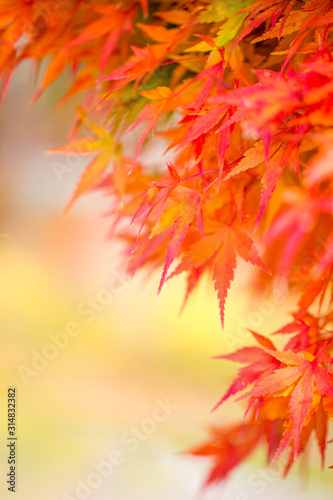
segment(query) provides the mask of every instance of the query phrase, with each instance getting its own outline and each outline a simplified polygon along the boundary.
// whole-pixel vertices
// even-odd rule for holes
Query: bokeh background
[[[259,489],[250,478],[265,470],[264,454],[259,450],[225,482],[206,491],[201,489],[211,463],[209,459],[190,456],[183,452],[206,440],[209,425],[231,422],[242,416],[243,407],[231,402],[212,414],[211,410],[236,372],[234,364],[210,359],[215,355],[228,352],[251,340],[241,327],[241,318],[258,323],[250,325],[263,333],[279,327],[285,320],[286,303],[265,315],[246,287],[250,268],[241,266],[228,298],[225,332],[221,330],[216,298],[208,282],[201,286],[182,314],[178,314],[183,298],[184,284],[181,278],[169,281],[160,296],[156,297],[159,275],[153,275],[148,281],[143,272],[130,281],[125,275],[119,244],[108,237],[110,221],[106,215],[109,201],[96,194],[81,199],[65,219],[62,214],[85,164],[81,162],[59,181],[54,170],[54,157],[44,154],[45,149],[65,145],[75,107],[75,101],[60,109],[56,104],[66,87],[66,74],[33,105],[29,105],[35,86],[29,64],[24,64],[16,72],[1,110],[0,167],[0,379],[1,395],[0,416],[0,498],[12,498],[13,493],[7,491],[7,387],[15,387],[17,392],[17,488],[15,498],[21,500],[68,500],[89,498],[93,500],[239,500],[295,498],[332,500],[332,470],[321,471],[319,455],[314,442],[306,461],[309,469],[304,479],[299,474],[299,467],[295,466],[286,481],[270,472]],[[150,427],[147,423],[160,403],[168,399],[174,405],[166,419]],[[120,453],[122,460],[100,481],[96,475],[96,465],[108,460]],[[71,321],[81,329],[75,337],[67,337],[67,346],[55,348],[52,339],[59,338]],[[149,429],[131,445],[124,443],[124,436],[132,437],[136,427]],[[93,317],[80,315],[94,299],[99,309]],[[112,300],[99,301],[111,280],[113,284]],[[327,465],[333,463],[333,453],[329,450]],[[43,362],[40,357],[46,351],[50,359]]]

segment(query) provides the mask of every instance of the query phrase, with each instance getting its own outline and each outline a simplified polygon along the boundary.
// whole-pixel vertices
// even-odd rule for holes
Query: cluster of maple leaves
[[[22,60],[31,59],[37,76],[43,60],[47,63],[33,101],[64,71],[69,71],[71,84],[61,100],[62,105],[79,92],[81,97],[67,146],[52,151],[93,155],[66,210],[82,195],[97,189],[109,196],[113,233],[124,240],[129,258],[129,271],[163,268],[159,291],[167,280],[181,273],[186,273],[186,300],[204,275],[211,275],[217,295],[223,327],[226,298],[234,276],[238,257],[259,268],[252,281],[255,290],[269,292],[278,276],[299,295],[298,309],[293,314],[293,321],[274,333],[289,336],[284,348],[279,351],[270,339],[252,331],[258,345],[246,347],[220,358],[245,364],[219,404],[245,389],[238,399],[248,400],[247,418],[231,427],[214,429],[209,442],[192,451],[199,455],[212,455],[215,462],[207,482],[220,481],[260,443],[266,440],[269,461],[287,449],[286,473],[299,454],[304,451],[312,432],[316,435],[324,464],[328,422],[333,419],[332,339],[333,193],[333,2],[326,0],[209,0],[79,0],[0,0],[2,97],[6,92],[13,71]],[[149,148],[152,135],[167,141],[173,162],[151,169],[141,159],[141,148]],[[138,139],[135,154],[127,154],[126,133],[136,129]],[[121,222],[126,219],[133,223],[127,230]],[[89,136],[83,134],[84,127],[92,130]],[[255,245],[260,240],[261,257]]]

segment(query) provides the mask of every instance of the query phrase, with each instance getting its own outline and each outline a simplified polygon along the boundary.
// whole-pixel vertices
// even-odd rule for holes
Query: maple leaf
[[[227,426],[223,428],[214,428],[210,431],[212,435],[210,441],[202,445],[188,451],[188,453],[197,456],[214,456],[214,464],[205,482],[205,486],[226,478],[232,469],[236,466],[256,448],[262,435],[262,427],[256,422],[251,422]]]
[[[137,12],[137,5],[134,3],[130,4],[127,9],[122,9],[116,4],[87,5],[86,8],[96,13],[99,17],[85,27],[77,37],[63,49],[65,50],[80,44],[86,43],[101,37],[108,36],[103,47],[103,51],[101,61],[101,70],[103,70],[107,60],[115,48],[123,31],[134,31],[133,22]],[[144,5],[145,12],[147,15],[147,4]]]
[[[172,192],[182,180],[172,164],[168,162],[167,166],[170,177],[160,181],[150,184],[151,188],[146,195],[133,217],[132,223],[142,222],[139,234],[140,235],[141,230],[152,210],[159,205],[159,214],[156,221],[158,223],[166,201]]]
[[[310,355],[310,360],[289,351],[280,352],[267,350],[267,352],[287,366],[277,369],[274,373],[268,374],[264,373],[255,383],[253,388],[248,392],[237,399],[240,400],[246,398],[257,398],[269,394],[283,394],[287,388],[292,390],[289,402],[290,423],[285,432],[275,456],[275,460],[284,448],[293,440],[294,446],[294,459],[298,456],[300,436],[313,403],[314,385],[321,395],[331,397],[333,396],[333,385],[326,370],[320,365],[327,348],[325,343],[318,351],[315,357]]]
[[[316,342],[318,342],[319,332],[318,320],[308,313],[303,314],[294,314],[294,321],[275,331],[274,334],[285,334],[292,335],[292,337],[285,346],[285,350],[293,350],[293,352],[304,351],[309,348],[313,343],[316,348]]]
[[[246,261],[258,266],[269,272],[259,256],[251,238],[244,232],[239,229],[235,226],[224,225],[217,231],[206,236],[193,244],[182,258],[181,262],[173,273],[172,276],[206,265],[211,265],[213,269],[212,275],[215,289],[218,295],[222,327],[224,324],[224,311],[225,303],[229,288],[234,276],[234,271],[236,267],[236,256],[237,254]]]
[[[0,0],[0,58],[1,92],[3,98],[18,64],[30,60],[36,85],[33,102],[63,73],[68,74],[62,105],[74,96],[81,101],[65,147],[51,149],[53,154],[93,154],[65,211],[81,196],[98,189],[110,198],[111,237],[122,239],[132,273],[140,268],[163,269],[158,292],[166,280],[184,272],[187,278],[184,303],[206,273],[211,276],[218,299],[222,327],[224,323],[226,299],[233,280],[239,256],[257,267],[250,290],[259,295],[281,280],[300,296],[292,320],[276,332],[287,339],[282,351],[277,350],[271,340],[251,330],[257,344],[218,358],[244,363],[217,407],[233,395],[249,400],[246,412],[251,422],[214,430],[212,440],[196,452],[213,456],[214,464],[207,483],[225,478],[264,438],[270,459],[288,446],[290,452],[283,475],[287,474],[295,458],[306,449],[311,435],[315,433],[323,464],[326,444],[327,420],[333,420],[332,387],[332,302],[333,258],[332,197],[333,61],[331,42],[333,34],[333,6],[331,0],[241,0],[233,2],[198,0],[155,1],[137,0],[98,3],[87,0],[60,2]],[[149,134],[166,139],[172,160],[163,170],[159,159],[139,162],[138,154]],[[272,284],[250,234],[254,220],[265,261],[273,276]],[[142,126],[133,155],[128,155],[126,132]],[[81,137],[85,120],[91,131]],[[86,119],[94,113],[94,124]],[[178,257],[173,273],[170,268]],[[136,227],[127,226],[130,219]]]
[[[296,2],[296,0],[289,2],[287,0],[283,0],[276,2],[272,0],[269,0],[264,3],[261,1],[255,2],[251,2],[251,5],[242,9],[242,13],[245,14],[245,27],[233,45],[232,48],[236,45],[248,35],[269,19],[271,19],[270,27],[273,28],[281,15],[287,8],[287,13]],[[290,4],[288,9],[288,3]]]
[[[67,214],[77,199],[88,192],[94,189],[101,180],[108,168],[115,152],[115,145],[113,139],[105,130],[86,119],[86,125],[90,127],[98,135],[98,140],[91,136],[75,139],[65,146],[49,150],[46,152],[61,154],[71,152],[83,155],[95,153],[100,153],[92,159],[85,169],[80,179],[76,189],[65,209],[64,214]]]
[[[232,109],[224,104],[218,106],[211,109],[208,108],[203,114],[201,111],[217,82],[218,95],[222,93],[222,82],[225,62],[224,59],[224,50],[218,49],[219,57],[219,61],[216,63],[207,67],[192,80],[192,82],[203,80],[201,87],[193,103],[187,107],[191,113],[186,116],[186,121],[190,119],[193,121],[188,132],[182,141],[176,146],[175,151],[178,151],[192,142],[195,146],[197,161],[202,168],[202,159],[203,145],[207,132],[211,131],[222,119],[231,117]],[[228,125],[219,135],[217,144],[219,164],[219,187],[221,182],[226,153],[230,144],[231,136],[231,129]],[[216,47],[214,40],[200,35],[211,47]]]
[[[258,347],[245,347],[229,355],[216,356],[215,359],[224,359],[244,363],[250,362],[249,365],[239,369],[239,373],[224,395],[216,404],[212,410],[215,410],[228,399],[244,389],[261,377],[263,372],[272,372],[278,365],[273,357],[268,355],[264,350]]]
[[[263,38],[257,37],[252,41],[255,42],[276,37],[279,39],[284,36],[294,33],[297,28],[297,22],[301,18],[302,22],[298,27],[297,33],[291,44],[281,69],[282,73],[294,55],[301,50],[301,46],[313,31],[324,25],[332,24],[332,19],[329,12],[331,5],[328,0],[321,2],[304,2],[300,9],[298,0],[287,1],[283,0],[277,2],[270,0],[263,2],[260,0],[247,7],[243,8],[242,12],[247,15],[244,21],[245,28],[232,46],[232,48],[264,23],[270,20],[268,33],[263,34]]]
[[[218,83],[218,90],[221,94],[222,87],[223,75],[225,63],[224,59],[225,55],[224,50],[218,49],[213,39],[202,35],[196,35],[203,39],[210,49],[217,48],[218,60],[215,64],[210,64],[194,77],[191,83],[202,81],[201,87],[197,94],[193,104],[190,108],[193,108],[193,113],[198,113],[207,99],[216,83]],[[193,51],[198,50],[196,46],[186,50],[189,51]]]
[[[267,350],[269,349],[274,351],[276,348],[271,340],[251,330],[249,330],[255,339],[261,347],[255,346],[242,348],[229,354],[216,356],[213,359],[222,359],[242,363],[249,363],[249,365],[239,369],[239,373],[224,395],[213,408],[213,412],[215,410],[223,403],[232,396],[243,390],[258,379],[264,373],[270,373],[276,369],[280,364]]]
[[[135,154],[133,160],[134,164],[146,138],[150,131],[154,134],[154,129],[161,115],[167,111],[176,110],[180,105],[182,101],[178,94],[181,92],[181,87],[174,92],[167,87],[158,87],[149,91],[145,91],[141,92],[141,95],[146,98],[151,100],[152,102],[146,105],[141,114],[134,124],[130,127],[129,132],[145,121],[147,121],[146,127],[145,127],[140,136]]]
[[[68,54],[58,53],[60,54],[55,55],[49,65],[41,83],[31,100],[31,103],[34,103],[41,95],[48,86],[61,74],[68,64],[68,58],[69,58]]]
[[[238,32],[241,28],[248,14],[246,13],[242,13],[242,9],[252,3],[251,0],[243,0],[231,3],[222,3],[217,0],[213,0],[205,9],[201,16],[201,21],[208,23],[224,22],[217,35],[216,42],[218,46],[224,46],[226,43],[235,38]]]
[[[256,43],[264,41],[275,37],[279,39],[283,37],[299,31],[303,24],[305,19],[309,18],[309,12],[304,11],[300,10],[293,10],[286,18],[286,14],[278,20],[273,28],[261,35],[252,40],[251,43]],[[289,12],[294,4],[290,3],[289,8]]]
[[[190,128],[189,132],[181,143],[177,146],[176,151],[179,150],[191,142],[197,139],[202,135],[209,131],[222,120],[227,111],[226,105],[222,105],[215,108],[216,109],[211,109],[200,116]]]
[[[265,236],[265,241],[268,248],[272,248],[272,245],[278,241],[283,239],[283,246],[279,258],[274,260],[278,265],[276,271],[278,275],[288,275],[290,271],[293,260],[303,242],[308,238],[309,233],[313,230],[318,222],[320,215],[330,212],[330,199],[325,194],[317,193],[313,195],[298,188],[289,189],[285,189],[285,198],[287,202],[285,205],[275,217],[275,222],[268,230]]]
[[[170,174],[169,178],[151,184],[151,189],[141,203],[132,220],[132,224],[142,220],[141,230],[152,210],[159,207],[157,219],[154,225],[149,231],[143,241],[140,245],[143,243],[149,246],[152,239],[162,234],[169,239],[166,251],[166,258],[158,290],[160,292],[166,278],[167,271],[178,252],[183,241],[194,219],[195,219],[199,230],[202,231],[200,215],[201,197],[196,191],[179,185],[181,180],[171,163],[167,165]],[[170,206],[165,206],[168,200]]]
[[[112,93],[124,86],[133,81],[137,84],[145,77],[151,76],[158,67],[162,59],[164,59],[166,51],[165,47],[155,46],[148,45],[145,49],[133,46],[130,48],[133,50],[134,54],[124,65],[110,74],[99,79],[98,82],[113,81],[119,81],[119,83],[114,84],[112,88]]]
[[[321,401],[316,413],[315,414],[315,428],[316,436],[321,455],[322,463],[322,468],[324,467],[325,457],[326,444],[327,436],[327,427],[328,429],[327,420],[327,415],[325,411],[323,406],[323,402]]]

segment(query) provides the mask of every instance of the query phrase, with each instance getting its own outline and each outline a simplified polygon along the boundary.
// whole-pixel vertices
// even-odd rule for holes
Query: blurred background
[[[216,297],[208,282],[199,289],[182,314],[178,315],[185,289],[182,278],[171,280],[157,298],[158,274],[148,279],[141,273],[131,280],[125,276],[119,245],[108,238],[109,221],[103,214],[108,208],[108,200],[96,194],[80,199],[65,219],[62,214],[85,164],[81,162],[59,180],[53,162],[62,158],[45,155],[44,150],[66,144],[75,102],[59,110],[57,102],[66,88],[65,75],[32,106],[28,104],[35,89],[26,63],[16,72],[1,111],[0,178],[0,335],[1,419],[0,424],[1,498],[12,498],[6,484],[7,465],[7,387],[15,387],[17,394],[17,500],[68,500],[89,498],[93,500],[240,500],[293,498],[300,495],[307,500],[319,495],[322,500],[331,499],[332,470],[321,471],[319,455],[314,442],[309,457],[309,478],[301,480],[296,465],[286,481],[270,472],[260,488],[250,478],[265,470],[264,455],[260,450],[219,486],[203,491],[202,486],[211,463],[210,459],[189,456],[185,451],[205,441],[209,425],[232,422],[242,416],[244,407],[230,402],[212,414],[212,409],[225,390],[236,370],[232,363],[210,359],[215,355],[229,352],[251,341],[244,328],[244,322],[263,333],[276,329],[286,320],[284,304],[265,313],[245,288],[250,268],[241,266],[228,298],[225,332],[221,330]],[[333,464],[333,455],[330,449],[327,464]]]

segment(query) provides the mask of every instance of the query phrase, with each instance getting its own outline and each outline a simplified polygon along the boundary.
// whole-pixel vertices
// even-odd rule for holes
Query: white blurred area
[[[183,298],[184,284],[181,278],[167,284],[157,299],[158,273],[146,283],[142,274],[127,282],[89,325],[77,313],[77,307],[88,298],[96,297],[114,271],[123,273],[119,245],[107,238],[109,223],[101,214],[108,208],[108,201],[97,194],[80,199],[67,217],[63,219],[62,212],[74,189],[82,168],[75,170],[60,183],[52,168],[53,157],[42,152],[66,143],[75,104],[59,110],[56,104],[66,85],[66,77],[62,78],[32,106],[27,105],[33,94],[29,64],[23,64],[15,75],[1,111],[0,165],[1,169],[1,232],[7,236],[0,244],[0,330],[2,350],[0,355],[1,405],[5,409],[7,387],[14,385],[18,388],[18,490],[15,498],[21,500],[65,500],[64,495],[74,495],[79,480],[84,481],[94,470],[94,463],[102,461],[121,446],[121,436],[150,416],[158,399],[169,398],[178,406],[168,419],[158,425],[133,453],[123,452],[124,460],[87,498],[95,500],[217,500],[292,499],[299,495],[306,500],[318,495],[323,500],[331,500],[332,470],[319,471],[319,455],[313,446],[313,462],[307,490],[300,486],[296,466],[287,481],[270,475],[263,492],[252,486],[249,478],[265,465],[261,452],[230,476],[230,480],[206,492],[200,490],[211,461],[179,453],[205,441],[209,423],[231,422],[242,415],[243,407],[229,403],[213,414],[209,413],[236,372],[231,363],[212,360],[211,356],[231,351],[225,335],[237,331],[240,315],[247,312],[250,299],[239,278],[234,284],[228,298],[225,333],[221,329],[216,298],[208,283],[201,287],[180,317],[178,313]],[[69,321],[76,321],[82,330],[43,370],[24,384],[18,370],[19,365],[29,366],[34,351],[42,352],[52,333],[61,332]],[[273,323],[279,326],[285,318],[278,309],[260,325],[261,334],[271,330]],[[2,473],[6,472],[6,451],[3,446],[0,450]],[[11,498],[0,481],[0,498]],[[1,429],[5,429],[5,415],[2,411]]]

